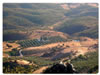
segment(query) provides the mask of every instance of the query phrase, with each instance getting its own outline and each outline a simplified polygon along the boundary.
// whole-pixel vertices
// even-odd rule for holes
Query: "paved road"
[[[22,50],[20,50],[19,53],[21,57],[23,57]]]

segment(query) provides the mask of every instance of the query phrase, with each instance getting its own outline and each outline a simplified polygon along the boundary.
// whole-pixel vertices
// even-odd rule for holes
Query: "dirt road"
[[[45,67],[42,67],[39,69],[33,72],[33,74],[41,74],[44,70],[48,68],[48,66],[43,66]]]

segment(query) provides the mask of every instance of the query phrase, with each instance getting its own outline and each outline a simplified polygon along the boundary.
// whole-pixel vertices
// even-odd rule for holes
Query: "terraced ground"
[[[65,57],[72,54],[76,54],[74,55],[77,56],[81,54],[83,55],[88,52],[90,52],[97,51],[98,41],[96,38],[95,40],[90,38],[85,38],[86,41],[83,40],[83,39],[80,41],[74,40],[65,42],[61,42],[49,44],[44,45],[35,47],[29,47],[22,50],[22,54],[25,56],[41,56],[47,58],[53,59],[57,59]]]
[[[94,3],[84,3],[86,4],[80,3],[76,4],[78,3],[73,4],[69,3],[68,4],[64,3],[60,4],[58,3],[54,4],[48,3],[44,4],[36,3],[38,4],[33,3],[27,4],[29,3],[4,3],[3,6],[3,55],[3,72],[6,73],[19,73],[17,74],[26,73],[41,73],[46,69],[59,62],[64,59],[72,59],[71,63],[74,64],[74,65],[78,72],[83,73],[97,73],[98,71],[98,4]]]

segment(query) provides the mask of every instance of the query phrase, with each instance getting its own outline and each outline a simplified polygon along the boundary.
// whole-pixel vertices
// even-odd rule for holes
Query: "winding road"
[[[23,57],[22,50],[19,50],[20,57]]]

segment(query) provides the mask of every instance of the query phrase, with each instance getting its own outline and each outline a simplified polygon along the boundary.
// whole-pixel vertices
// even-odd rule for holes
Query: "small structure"
[[[40,42],[41,41],[40,38],[36,39]]]
[[[73,40],[71,41],[79,42],[81,40]]]

